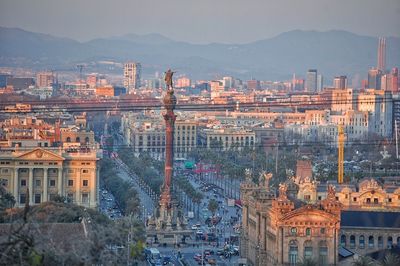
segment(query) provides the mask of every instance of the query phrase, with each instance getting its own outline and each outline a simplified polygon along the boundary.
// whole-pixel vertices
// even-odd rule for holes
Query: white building
[[[134,92],[134,90],[136,90],[140,88],[141,82],[140,84],[141,74],[141,64],[139,63],[129,62],[124,64],[124,77],[123,84],[126,89],[127,89],[127,93],[130,94]]]

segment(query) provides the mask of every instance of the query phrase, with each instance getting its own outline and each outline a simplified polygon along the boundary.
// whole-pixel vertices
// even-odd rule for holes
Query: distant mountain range
[[[144,73],[151,74],[157,71],[162,71],[170,67],[177,70],[181,74],[186,74],[193,78],[211,79],[223,75],[231,75],[245,79],[253,78],[270,80],[290,78],[293,72],[303,77],[308,69],[315,68],[329,79],[336,75],[346,74],[350,76],[360,74],[361,78],[365,78],[368,69],[376,65],[378,39],[374,37],[361,36],[345,31],[330,31],[324,32],[295,30],[281,34],[275,37],[245,44],[224,44],[214,43],[201,45],[175,41],[158,34],[139,35],[131,34],[123,36],[97,39],[86,42],[80,42],[66,38],[55,37],[50,35],[25,31],[20,29],[0,27],[0,66],[17,67],[28,67],[36,69],[74,70],[77,63],[85,63],[88,67],[87,71],[102,70],[100,61],[109,61],[121,63],[128,61],[137,61],[142,63]],[[388,37],[387,42],[387,67],[400,66],[400,38]],[[117,73],[122,73],[119,67],[106,69]]]

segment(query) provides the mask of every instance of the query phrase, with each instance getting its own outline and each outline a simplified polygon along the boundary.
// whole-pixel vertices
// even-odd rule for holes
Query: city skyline
[[[400,20],[398,19],[400,12],[400,2],[393,0],[382,3],[374,1],[363,1],[359,0],[348,2],[342,1],[343,5],[326,1],[307,0],[300,3],[293,3],[287,0],[276,3],[272,1],[252,1],[248,2],[220,0],[216,2],[206,1],[199,3],[189,3],[179,0],[165,2],[155,1],[121,1],[112,4],[89,1],[81,2],[72,1],[55,3],[52,1],[42,0],[41,4],[18,1],[6,1],[1,4],[0,26],[21,28],[27,30],[85,41],[97,38],[112,37],[130,34],[146,34],[157,33],[175,40],[196,43],[248,43],[254,41],[273,37],[281,33],[297,29],[322,31],[335,30],[343,30],[362,35],[378,37],[383,36],[387,37],[392,36],[399,37]],[[365,17],[379,16],[380,20],[366,20]],[[47,16],[36,16],[39,12]],[[63,10],[55,13],[54,10]]]

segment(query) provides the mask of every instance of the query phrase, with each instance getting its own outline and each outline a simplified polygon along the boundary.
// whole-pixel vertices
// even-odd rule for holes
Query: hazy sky
[[[400,36],[400,0],[108,0],[0,0],[0,26],[22,28],[26,30],[67,37],[83,41],[99,37],[106,37],[134,33],[140,34],[153,33],[160,33],[173,39],[198,43],[220,42],[231,43],[242,43],[272,37],[282,32],[296,29],[311,30],[327,30],[334,29],[345,30],[364,35],[377,36]]]

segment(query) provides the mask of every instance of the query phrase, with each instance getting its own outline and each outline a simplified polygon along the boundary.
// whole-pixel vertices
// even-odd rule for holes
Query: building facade
[[[306,257],[318,262],[318,265],[338,265],[338,241],[340,225],[340,204],[335,198],[333,189],[330,189],[329,197],[318,205],[306,204],[299,206],[295,200],[290,199],[287,193],[287,184],[281,184],[279,188],[279,196],[277,197],[268,189],[268,182],[258,186],[248,181],[241,185],[241,198],[243,207],[242,212],[241,257],[247,258],[247,265],[295,265]]]
[[[165,155],[165,149],[166,145],[165,136],[165,126],[159,118],[152,115],[146,115],[127,113],[122,116],[121,123],[121,129],[126,143],[131,146],[137,156],[142,152],[149,152],[154,158],[163,159]],[[190,119],[183,119],[175,121],[174,138],[174,157],[179,158],[186,157],[191,150],[197,147],[197,122]]]
[[[99,183],[99,170],[97,166],[98,157],[95,151],[78,152],[78,151],[69,152],[58,148],[48,148],[44,149],[39,147],[34,149],[13,149],[3,150],[0,154],[0,167],[1,183],[15,198],[17,207],[23,207],[27,201],[31,205],[52,200],[58,195],[66,197],[70,202],[91,208],[96,208],[99,201],[98,195]]]

